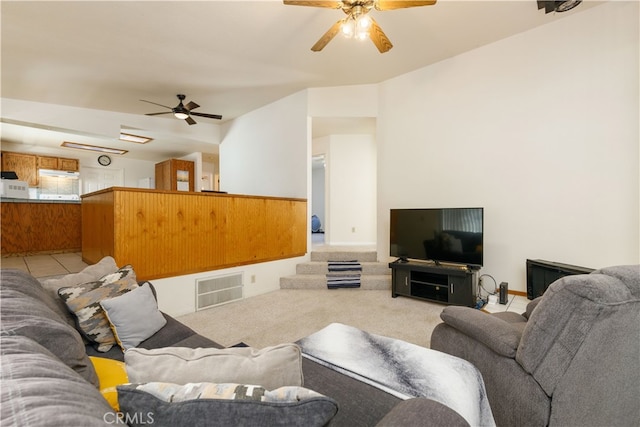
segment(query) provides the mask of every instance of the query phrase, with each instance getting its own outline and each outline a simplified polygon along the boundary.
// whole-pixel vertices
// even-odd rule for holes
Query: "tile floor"
[[[509,295],[507,303],[503,305],[498,303],[494,304],[487,304],[481,308],[485,311],[492,313],[507,311],[515,312],[520,314],[525,312],[527,304],[530,302],[526,296],[514,295]]]
[[[62,254],[42,255],[37,255],[22,257],[4,257],[0,259],[0,264],[2,268],[17,268],[28,272],[36,278],[45,278],[79,272],[88,265],[82,261],[81,253],[60,253]]]

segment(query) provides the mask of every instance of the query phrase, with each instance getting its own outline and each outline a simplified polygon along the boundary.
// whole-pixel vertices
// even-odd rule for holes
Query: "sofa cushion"
[[[139,286],[136,280],[136,276],[132,266],[128,265],[112,273],[106,275],[95,281],[81,284],[70,287],[63,287],[58,290],[59,295],[72,313],[76,316],[78,327],[88,340],[97,344],[97,351],[106,352],[116,343],[115,337],[112,332],[109,322],[100,304],[103,299],[112,298],[123,294]]]
[[[55,295],[47,291],[39,281],[31,275],[21,270],[15,269],[2,269],[2,285],[3,289],[9,289],[18,291],[26,296],[36,299],[43,303],[61,318],[60,319],[68,323],[70,326],[75,327],[75,321],[64,304],[59,298],[56,292]]]
[[[67,321],[71,326],[76,327],[76,321],[75,316],[71,313],[66,305],[58,295],[58,290],[63,287],[71,287],[81,284],[95,281],[108,274],[113,273],[119,269],[112,257],[108,256],[101,259],[98,263],[88,266],[78,273],[68,274],[58,278],[49,279],[42,281],[42,286],[47,292],[58,308],[57,310]]]
[[[337,403],[332,399],[301,387],[284,387],[271,391],[254,385],[201,383],[181,385],[155,382],[147,384],[131,384],[118,387],[119,405],[126,418],[128,414],[134,415],[143,413],[153,418],[153,425],[177,427],[182,426],[256,426],[260,425],[275,426],[325,426],[338,411]],[[131,425],[135,426],[148,424],[152,421],[148,419]]]
[[[225,349],[172,347],[149,350],[136,347],[125,352],[125,361],[130,381],[136,383],[144,383],[154,381],[168,382],[180,384],[203,382],[256,384],[271,390],[284,386],[303,386],[301,354],[299,347],[294,344],[283,344],[275,346],[267,347],[258,350],[250,347]]]
[[[118,345],[125,351],[136,346],[153,335],[167,323],[159,310],[152,290],[147,282],[137,288],[117,297],[103,300],[99,303],[106,314]]]
[[[1,415],[0,424],[4,426],[87,426],[85,427],[114,425],[116,415],[97,389],[60,361],[56,356],[39,344],[29,338],[21,336],[0,336],[1,367],[0,373]]]
[[[94,369],[85,351],[85,347],[81,337],[78,332],[64,321],[41,301],[4,286],[7,278],[3,277],[3,285],[0,289],[0,327],[3,335],[24,336],[34,340],[50,351],[64,363],[79,374],[87,381],[98,387],[98,380]]]
[[[215,348],[225,348],[222,345],[203,336],[198,334],[192,329],[188,327],[166,313],[162,313],[167,322],[161,329],[149,338],[138,345],[138,348],[153,349],[167,347],[181,347],[196,348],[200,347]],[[124,361],[124,354],[122,350],[118,345],[114,346],[107,352],[99,352],[91,345],[87,345],[85,349],[88,355],[93,356],[103,357],[120,361]]]

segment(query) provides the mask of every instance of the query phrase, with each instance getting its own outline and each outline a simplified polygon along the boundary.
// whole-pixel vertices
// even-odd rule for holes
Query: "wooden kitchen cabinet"
[[[2,171],[14,171],[17,175],[19,180],[24,181],[30,186],[38,186],[37,157],[34,155],[10,152],[2,152]]]
[[[79,163],[78,159],[66,158],[62,158],[46,156],[38,156],[38,169],[46,169],[66,171],[72,171],[74,172],[79,171]]]
[[[0,252],[2,256],[24,256],[43,253],[77,252],[81,250],[82,242],[81,236],[82,228],[81,203],[77,202],[68,202],[62,203],[56,202],[34,201],[25,199],[17,202],[4,202],[0,204],[0,208],[2,220],[0,224]]]
[[[2,151],[2,171],[14,171],[18,175],[18,179],[26,182],[31,188],[39,185],[38,169],[47,169],[79,172],[79,160],[70,158],[61,158],[50,156],[38,156],[30,154]]]
[[[194,173],[195,169],[194,162],[185,160],[175,159],[171,159],[155,165],[155,188],[159,190],[182,191],[195,191],[195,184]]]
[[[58,169],[60,170],[67,171],[71,172],[71,171],[75,172],[79,171],[79,163],[78,159],[64,158],[58,158]]]
[[[58,169],[58,157],[38,156],[37,159],[38,169],[50,169],[54,170]]]

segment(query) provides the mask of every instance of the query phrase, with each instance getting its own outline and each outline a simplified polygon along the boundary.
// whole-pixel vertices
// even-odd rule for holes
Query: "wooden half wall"
[[[93,264],[108,255],[113,256],[119,266],[132,264],[139,280],[169,277],[306,255],[307,247],[307,203],[305,199],[299,199],[192,192],[168,191],[113,187],[82,196],[82,257],[85,262]]]

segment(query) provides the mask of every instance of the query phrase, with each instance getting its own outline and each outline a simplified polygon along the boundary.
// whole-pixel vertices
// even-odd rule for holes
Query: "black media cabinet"
[[[465,267],[453,267],[409,261],[394,261],[388,265],[392,270],[392,297],[405,296],[448,304],[475,307],[476,303],[476,294],[477,272],[470,270]]]
[[[584,274],[590,274],[594,269],[572,265],[536,259],[536,260],[526,259],[527,288],[527,298],[531,300],[542,295],[549,285],[559,279],[567,275]]]

